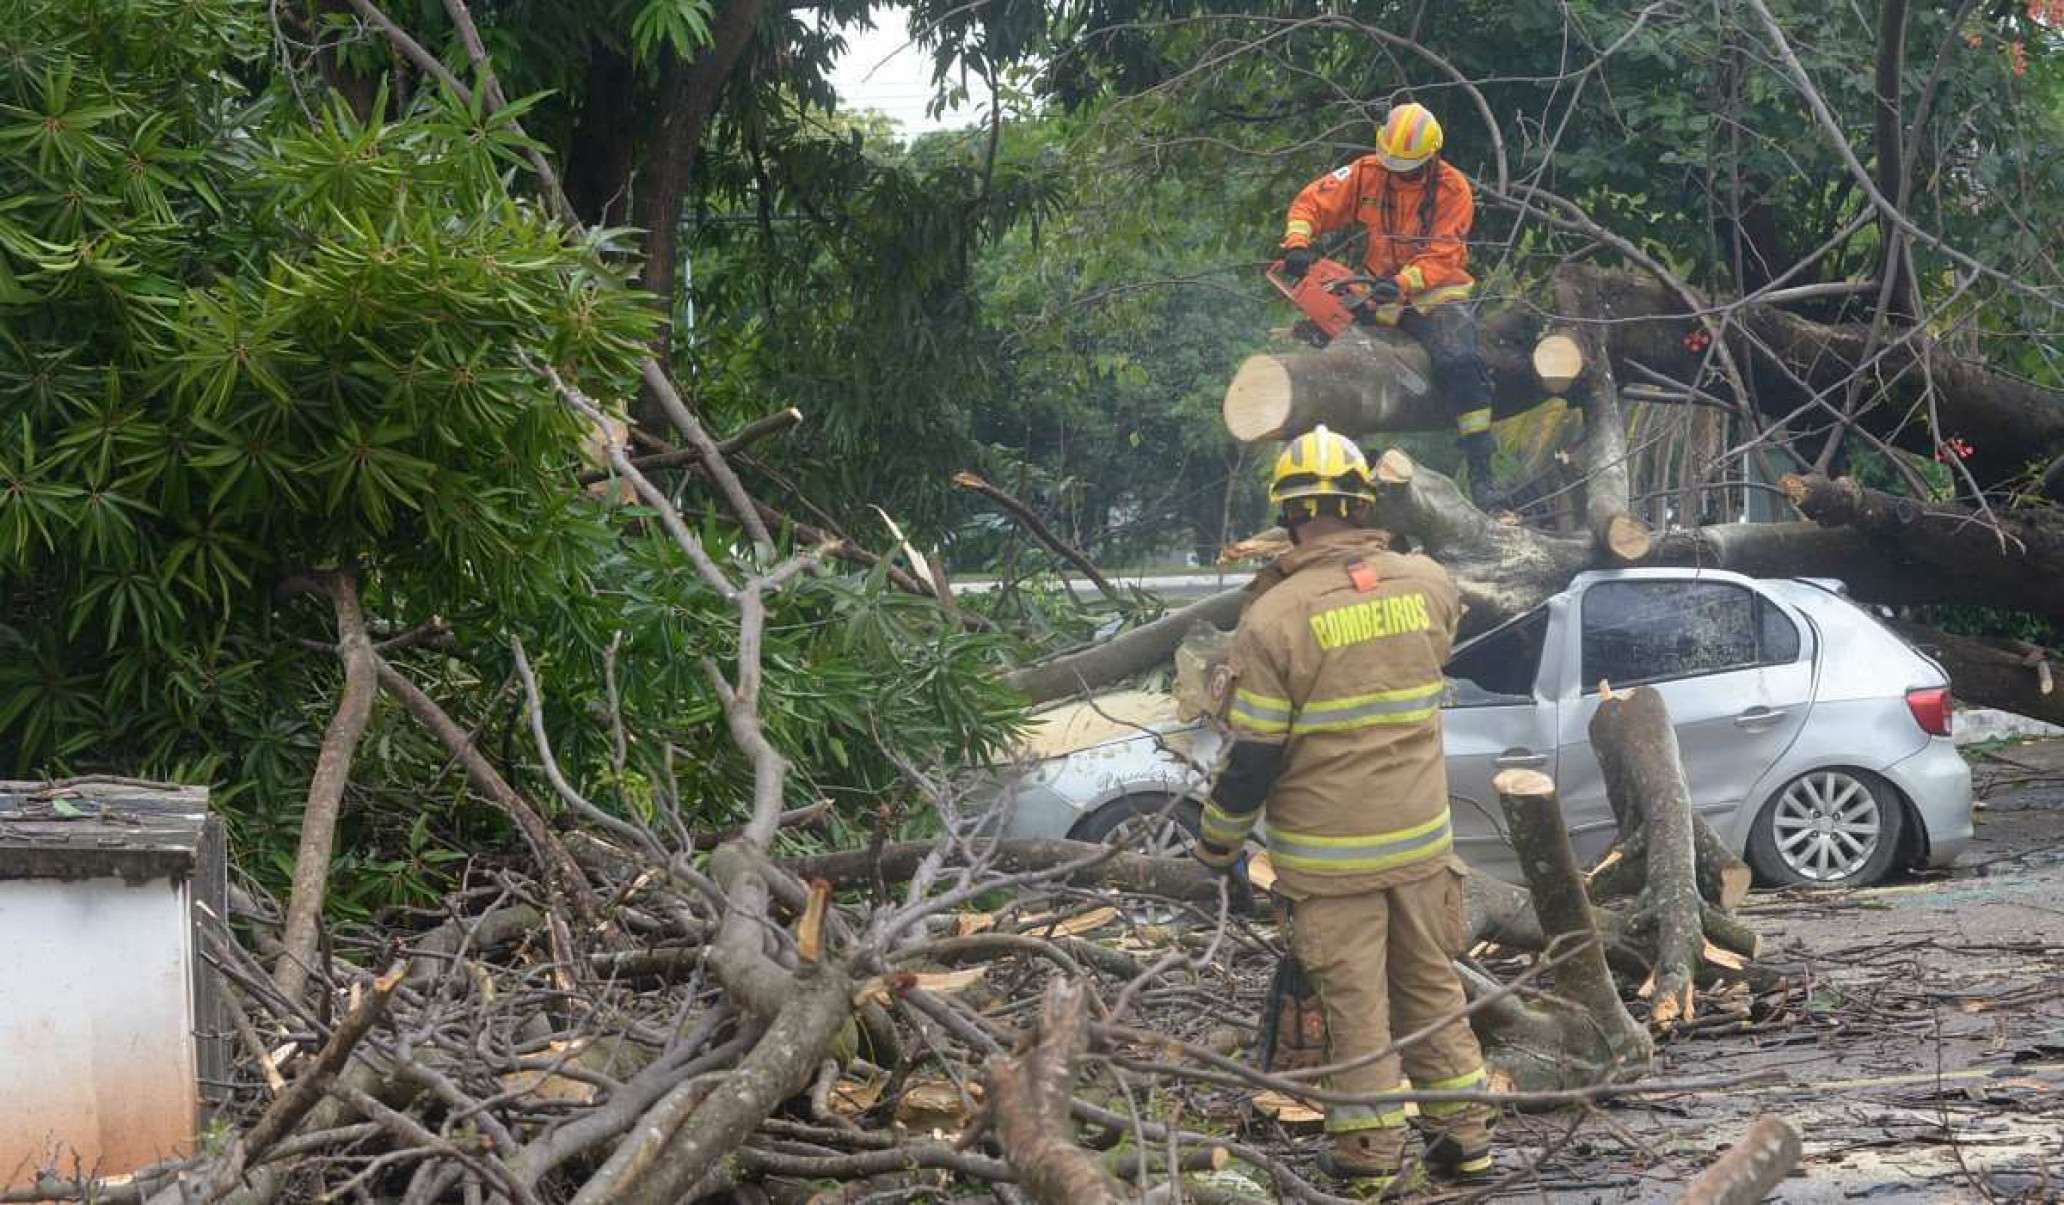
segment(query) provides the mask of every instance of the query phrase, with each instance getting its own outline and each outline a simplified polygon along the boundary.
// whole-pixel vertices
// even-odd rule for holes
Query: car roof
[[[1679,566],[1675,567],[1649,567],[1600,570],[1589,570],[1576,574],[1562,593],[1570,593],[1597,582],[1639,580],[1694,580],[1730,582],[1751,587],[1761,580],[1731,571],[1697,566]]]

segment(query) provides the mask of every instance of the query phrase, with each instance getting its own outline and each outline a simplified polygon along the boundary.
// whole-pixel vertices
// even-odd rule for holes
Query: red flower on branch
[[[1712,339],[1711,333],[1703,328],[1696,328],[1687,333],[1683,340],[1683,346],[1689,351],[1695,354],[1702,353],[1710,346]]]
[[[1968,460],[1975,450],[1972,445],[1960,437],[1952,436],[1938,444],[1935,457],[1938,462],[1948,464],[1953,456],[1957,460]]]

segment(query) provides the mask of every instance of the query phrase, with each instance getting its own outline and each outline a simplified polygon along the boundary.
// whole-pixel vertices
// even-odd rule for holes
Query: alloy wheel
[[[1187,856],[1191,838],[1189,833],[1172,809],[1166,814],[1144,814],[1128,817],[1101,840],[1103,844],[1117,846],[1127,851],[1151,857],[1178,858]]]
[[[1808,773],[1791,784],[1780,797],[1771,817],[1775,849],[1787,867],[1805,879],[1820,882],[1838,881],[1855,875],[1868,863],[1883,837],[1883,806],[1866,782],[1839,769]]]

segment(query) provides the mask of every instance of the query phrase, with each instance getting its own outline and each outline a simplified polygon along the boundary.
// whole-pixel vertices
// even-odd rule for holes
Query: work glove
[[[1301,279],[1310,269],[1319,257],[1315,249],[1309,246],[1303,246],[1285,250],[1282,259],[1285,273],[1293,280]]]
[[[1385,277],[1376,280],[1368,286],[1367,300],[1370,305],[1376,307],[1386,306],[1399,303],[1403,298],[1403,290],[1393,278]]]

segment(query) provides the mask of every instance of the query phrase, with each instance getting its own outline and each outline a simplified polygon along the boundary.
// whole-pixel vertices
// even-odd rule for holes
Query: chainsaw
[[[1316,259],[1301,278],[1291,279],[1282,260],[1274,261],[1265,272],[1266,278],[1306,317],[1292,329],[1295,336],[1315,347],[1324,347],[1351,326],[1383,324],[1382,308],[1370,302],[1369,289],[1377,279],[1357,272],[1336,260],[1324,257]]]

